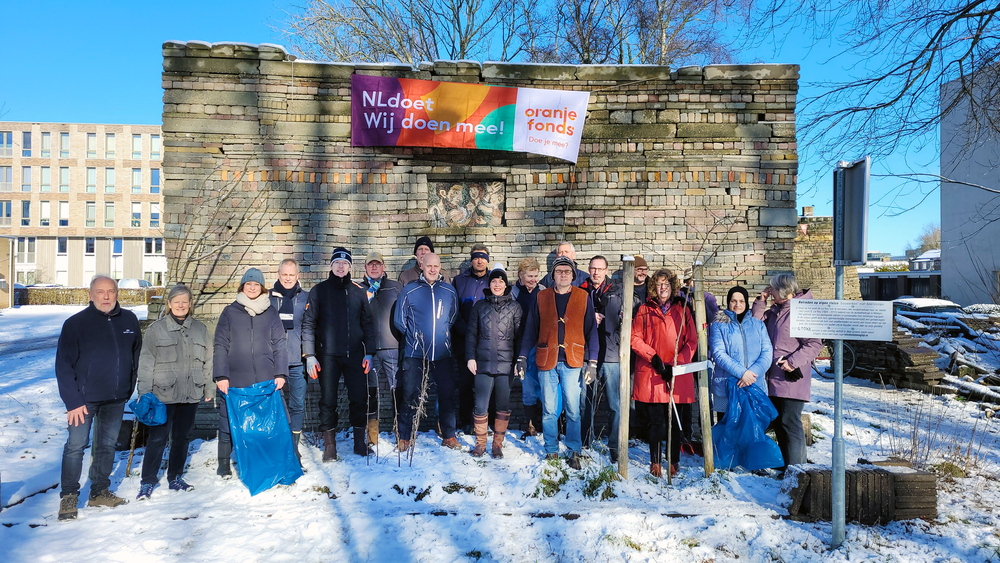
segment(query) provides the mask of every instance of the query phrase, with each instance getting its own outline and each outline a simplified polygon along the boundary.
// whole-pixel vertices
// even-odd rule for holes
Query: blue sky
[[[233,3],[177,0],[167,8],[156,2],[103,3],[98,10],[90,3],[61,1],[8,3],[4,8],[5,30],[5,52],[0,61],[0,75],[5,79],[0,90],[0,119],[14,121],[160,124],[162,94],[159,76],[162,68],[161,44],[167,40],[238,41],[252,43],[284,43],[278,29],[292,3],[273,0],[245,0]],[[892,218],[878,202],[886,202],[886,194],[900,185],[890,179],[872,177],[868,249],[901,254],[907,242],[913,241],[925,224],[939,222],[940,202],[936,192],[914,210]],[[803,37],[786,37],[781,45],[760,45],[753,51],[740,54],[740,62],[775,62],[801,64],[802,83],[845,77],[850,60],[825,61],[830,50],[823,47],[808,49]],[[832,170],[814,166],[800,167],[798,206],[815,205],[817,215],[832,215]],[[874,172],[939,171],[933,142],[928,150],[898,155],[888,161],[874,163]],[[906,200],[915,202],[921,197],[916,186]],[[811,95],[815,92],[803,86],[800,95]],[[843,155],[848,160],[864,155]]]

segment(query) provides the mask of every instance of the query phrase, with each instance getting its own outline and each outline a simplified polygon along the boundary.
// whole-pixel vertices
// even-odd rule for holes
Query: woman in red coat
[[[661,269],[647,279],[647,301],[639,307],[632,325],[631,346],[636,355],[636,361],[632,399],[646,408],[648,414],[651,467],[650,471],[653,476],[661,477],[661,444],[666,438],[668,420],[673,425],[670,452],[671,475],[676,473],[682,435],[677,414],[670,408],[671,382],[673,378],[673,404],[695,403],[693,374],[683,374],[672,378],[672,366],[691,362],[697,347],[697,333],[691,312],[677,296],[679,286],[676,275],[671,270]]]

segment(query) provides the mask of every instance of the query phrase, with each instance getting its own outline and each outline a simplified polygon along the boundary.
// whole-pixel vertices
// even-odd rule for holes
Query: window
[[[57,255],[68,255],[68,237],[57,237]]]
[[[110,160],[111,159],[115,159],[116,148],[116,138],[114,133],[107,133],[105,136],[105,158]]]
[[[156,194],[160,193],[160,169],[151,169],[151,177],[150,194]]]
[[[20,264],[35,264],[35,251],[36,241],[35,237],[20,237],[17,239],[16,252],[16,262]]]
[[[115,193],[115,168],[105,168],[105,184],[104,193]]]
[[[133,168],[131,176],[131,193],[136,194],[141,193],[141,182],[142,172],[140,168]]]
[[[47,132],[43,132],[41,135],[41,158],[51,158],[51,134]]]
[[[70,137],[68,132],[60,132],[60,151],[59,158],[70,158]]]
[[[150,135],[150,160],[159,160],[161,150],[160,135]]]
[[[31,192],[31,166],[22,166],[21,185],[21,192]]]
[[[96,193],[96,168],[89,168],[89,166],[86,170],[86,193]]]
[[[23,131],[22,134],[22,157],[31,157],[31,131]]]
[[[91,237],[85,238],[85,255],[95,255],[95,238]]]
[[[142,157],[142,138],[141,134],[132,134],[132,160],[140,160]]]
[[[141,227],[141,202],[131,202],[131,214],[132,212],[131,227],[136,228]]]
[[[70,186],[70,171],[68,167],[59,167],[59,193],[68,193]]]
[[[11,227],[12,206],[12,202],[8,200],[9,201],[0,201],[0,227]]]
[[[0,166],[0,192],[12,192],[12,167],[8,166]]]
[[[144,272],[144,279],[150,282],[151,285],[157,287],[163,285],[163,272]]]
[[[12,139],[13,135],[11,131],[0,131],[0,157],[12,157]]]
[[[46,167],[40,167],[40,191],[44,193],[51,191],[51,180],[50,167],[44,166]]]
[[[160,205],[157,201],[156,203],[150,202],[150,228],[158,228],[160,223]]]
[[[89,201],[85,203],[85,227],[96,227],[96,202]]]
[[[105,202],[104,207],[104,228],[114,228],[114,202]]]
[[[59,227],[65,227],[69,226],[69,201],[59,201]]]
[[[87,133],[86,138],[86,158],[96,158],[97,156],[96,133]]]
[[[30,206],[31,202],[28,200],[22,200],[21,226],[30,226]]]
[[[112,255],[121,255],[123,250],[123,239],[119,238],[115,238],[113,241],[113,250]]]
[[[41,201],[40,206],[39,225],[42,227],[50,227],[50,213],[51,213],[49,201]]]
[[[149,255],[156,254],[163,254],[163,238],[144,238],[145,246],[145,254]]]

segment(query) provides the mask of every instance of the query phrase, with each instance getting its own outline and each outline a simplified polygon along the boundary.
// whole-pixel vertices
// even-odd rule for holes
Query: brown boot
[[[367,436],[369,444],[374,445],[378,445],[379,427],[379,422],[377,418],[373,418],[368,420],[367,425]]]
[[[325,462],[333,461],[337,459],[337,454],[335,432],[334,430],[324,430],[323,435],[324,449],[322,461]]]
[[[657,463],[653,463],[650,467],[650,474],[654,477],[658,478],[662,477],[662,469],[661,464]]]
[[[503,458],[502,447],[510,417],[510,411],[497,411],[494,426],[494,431],[492,447],[492,458],[499,459]]]
[[[405,439],[398,439],[396,449],[400,452],[407,452],[410,448],[410,441]]]
[[[451,449],[460,450],[461,446],[455,437],[443,439],[441,445]]]
[[[474,426],[474,430],[476,438],[476,445],[470,454],[474,457],[482,457],[485,453],[486,449],[487,437],[488,415],[473,415]]]
[[[520,440],[524,440],[529,437],[540,435],[542,432],[542,416],[543,416],[541,403],[536,403],[525,407],[525,414],[528,418],[528,428],[522,436]]]

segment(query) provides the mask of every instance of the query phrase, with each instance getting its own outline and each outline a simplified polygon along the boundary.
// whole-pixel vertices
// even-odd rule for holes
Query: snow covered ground
[[[846,542],[839,550],[829,551],[830,526],[787,521],[780,481],[738,472],[718,472],[705,479],[700,458],[685,456],[673,486],[648,476],[648,449],[632,448],[628,480],[606,484],[598,478],[607,458],[597,459],[579,472],[542,463],[542,441],[509,439],[504,460],[475,460],[466,453],[440,448],[434,434],[420,435],[412,467],[400,465],[384,434],[378,460],[354,456],[343,434],[340,461],[322,465],[320,449],[308,446],[303,460],[307,473],[292,486],[280,486],[251,498],[239,480],[221,481],[215,474],[215,442],[193,442],[187,479],[196,489],[188,493],[169,491],[163,481],[148,501],[134,501],[140,478],[125,476],[127,452],[116,461],[112,488],[132,502],[115,510],[82,508],[77,521],[61,523],[56,520],[61,451],[65,438],[65,414],[56,389],[52,363],[60,323],[79,307],[25,307],[0,314],[0,502],[0,561],[49,561],[96,560],[140,562],[241,561],[670,561],[956,561],[1000,561],[1000,486],[993,480],[1000,463],[997,423],[984,418],[976,404],[909,391],[883,390],[866,381],[850,379],[845,387],[847,460],[905,450],[917,439],[917,460],[960,462],[967,446],[975,446],[964,462],[976,470],[972,477],[939,480],[938,520],[891,523],[881,528],[848,524]],[[814,373],[813,402],[807,406],[819,441],[808,450],[810,462],[830,463],[833,381]],[[546,498],[543,479],[557,492]],[[139,449],[132,470],[142,463]],[[472,438],[460,438],[470,448]]]

